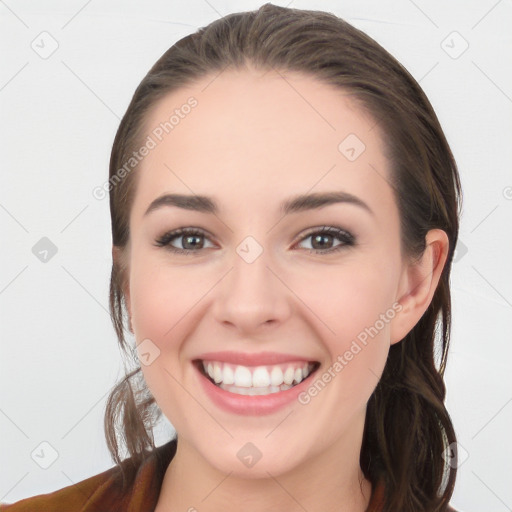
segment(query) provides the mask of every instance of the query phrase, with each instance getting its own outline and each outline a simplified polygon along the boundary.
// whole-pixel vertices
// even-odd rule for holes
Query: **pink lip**
[[[201,354],[196,359],[212,361],[224,362],[246,366],[254,366],[278,364],[297,361],[310,362],[314,361],[314,359],[309,359],[296,355],[272,352],[248,353],[229,351],[220,351]]]
[[[226,411],[240,415],[249,415],[258,416],[273,413],[298,400],[298,395],[309,387],[311,383],[310,376],[317,374],[316,370],[299,384],[285,391],[257,396],[241,395],[227,391],[215,385],[209,378],[204,375],[200,368],[201,363],[193,364],[202,386],[206,394],[214,404]],[[294,355],[293,358],[287,358],[286,361],[296,361],[297,359]],[[213,360],[225,360],[221,358],[217,359],[213,357]],[[259,361],[268,360],[260,357]]]

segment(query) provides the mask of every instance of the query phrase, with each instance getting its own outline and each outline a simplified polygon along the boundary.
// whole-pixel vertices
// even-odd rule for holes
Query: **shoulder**
[[[101,489],[111,487],[113,481],[115,481],[117,467],[113,467],[101,473],[88,478],[79,482],[47,494],[43,494],[23,499],[14,503],[4,503],[0,504],[0,512],[32,512],[46,510],[51,510],[55,512],[75,511],[82,510],[89,500]]]
[[[111,512],[129,510],[152,510],[156,504],[166,467],[176,452],[176,440],[172,440],[166,444],[154,449],[137,469],[133,483],[128,491],[123,491],[121,475],[119,466],[115,466],[103,472],[71,485],[47,494],[43,494],[23,499],[14,503],[0,503],[0,512],[39,512],[43,511],[62,512],[96,512],[100,510],[107,510]]]

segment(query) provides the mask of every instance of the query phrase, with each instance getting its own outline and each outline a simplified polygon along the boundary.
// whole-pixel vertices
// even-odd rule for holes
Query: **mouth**
[[[301,361],[292,361],[279,364],[252,366],[247,366],[229,363],[222,361],[197,359],[193,363],[202,375],[217,387],[231,393],[239,395],[258,396],[274,394],[291,389],[306,380],[311,378],[321,364],[316,361],[305,362]]]

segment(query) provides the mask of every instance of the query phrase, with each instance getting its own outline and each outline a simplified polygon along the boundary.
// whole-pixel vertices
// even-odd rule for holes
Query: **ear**
[[[448,237],[444,230],[432,229],[426,234],[426,249],[419,259],[406,263],[400,281],[397,299],[402,308],[392,321],[391,330],[391,344],[398,343],[413,329],[428,308],[438,285],[448,255],[449,243]]]
[[[118,273],[121,284],[126,306],[128,311],[129,316],[129,320],[130,330],[133,334],[133,329],[131,320],[132,316],[131,308],[130,291],[128,275],[127,254],[126,255],[127,248],[122,248],[118,246],[112,245],[112,256],[114,264],[117,268]]]

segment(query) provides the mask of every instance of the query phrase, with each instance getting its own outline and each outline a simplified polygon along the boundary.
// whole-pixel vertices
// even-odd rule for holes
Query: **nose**
[[[256,334],[262,329],[272,325],[276,327],[281,324],[289,317],[291,308],[290,301],[292,294],[283,282],[285,282],[276,265],[270,261],[265,250],[255,260],[251,262],[238,254],[234,254],[232,268],[220,284],[213,308],[216,320],[226,326],[237,329],[240,335],[246,335]]]

